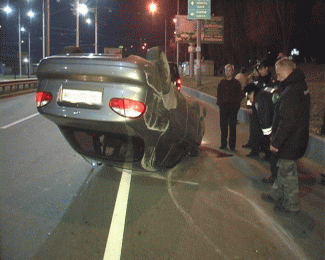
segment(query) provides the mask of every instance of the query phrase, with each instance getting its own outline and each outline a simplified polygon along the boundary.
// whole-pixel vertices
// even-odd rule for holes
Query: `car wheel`
[[[199,154],[200,150],[198,146],[194,145],[190,148],[189,153],[189,155],[192,157],[197,157]]]

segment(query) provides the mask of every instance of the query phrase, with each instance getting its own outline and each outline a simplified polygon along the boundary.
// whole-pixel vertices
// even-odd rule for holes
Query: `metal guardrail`
[[[38,80],[36,79],[20,79],[16,80],[10,80],[0,81],[0,97],[1,97],[22,92],[24,92],[27,90],[36,90],[38,85]]]

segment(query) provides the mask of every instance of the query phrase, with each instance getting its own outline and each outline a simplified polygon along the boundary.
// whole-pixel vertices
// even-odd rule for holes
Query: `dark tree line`
[[[218,1],[213,7],[212,13],[217,16],[223,16],[225,24],[224,36],[225,40],[224,44],[220,45],[214,44],[210,44],[206,46],[205,50],[210,59],[214,60],[218,68],[226,63],[231,62],[238,66],[250,66],[249,62],[253,63],[258,59],[266,59],[270,48],[276,52],[281,52],[287,55],[290,47],[290,40],[295,27],[295,17],[296,3],[292,1],[278,0],[251,0],[247,1],[241,0],[232,0],[228,1]]]
[[[293,33],[295,29],[296,1],[280,0],[227,0],[223,1],[211,1],[211,14],[215,16],[224,16],[224,44],[207,44],[202,46],[202,56],[206,59],[214,60],[215,67],[219,68],[229,62],[234,64],[239,67],[244,66],[248,67],[250,62],[255,63],[257,59],[266,59],[270,50],[274,53],[283,53],[288,56],[291,47],[290,42]],[[188,60],[187,45],[183,44],[180,53],[180,60]],[[183,10],[188,7],[183,6]],[[174,53],[173,48],[170,52]]]

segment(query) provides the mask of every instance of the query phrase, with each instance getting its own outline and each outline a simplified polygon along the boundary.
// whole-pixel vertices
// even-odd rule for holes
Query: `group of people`
[[[271,176],[262,180],[265,183],[273,184],[273,191],[269,194],[262,194],[261,198],[276,205],[273,210],[290,213],[297,213],[300,209],[298,190],[299,192],[298,181],[297,162],[304,154],[307,148],[309,137],[310,96],[304,74],[293,61],[286,57],[282,57],[275,63],[276,80],[272,75],[265,61],[257,63],[251,77],[247,80],[243,71],[234,78],[234,65],[227,64],[224,71],[225,77],[217,87],[217,103],[220,113],[221,144],[220,149],[225,149],[227,145],[229,128],[229,148],[234,152],[236,145],[236,134],[237,116],[243,97],[247,98],[247,106],[250,116],[250,135],[247,143],[242,146],[251,150],[247,157],[258,157],[260,152],[264,153],[263,159],[270,162]]]

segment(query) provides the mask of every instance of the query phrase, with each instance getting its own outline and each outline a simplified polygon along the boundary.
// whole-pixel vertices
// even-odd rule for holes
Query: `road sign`
[[[208,43],[206,44],[212,43],[223,44],[224,42],[224,19],[223,17],[215,16],[216,17],[211,17],[211,19],[203,22],[203,27],[204,31],[203,35],[204,35],[202,42],[203,43]]]
[[[212,19],[202,21],[201,42],[205,44],[224,44],[224,17],[218,16],[214,16],[210,18]],[[197,21],[187,19],[189,17],[185,15],[176,15],[176,23],[175,27],[176,31],[175,40],[179,43],[195,43],[197,40]]]
[[[188,0],[188,19],[192,19],[199,20],[203,19],[203,20],[212,18],[211,17],[211,0]]]

